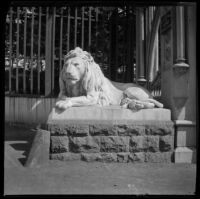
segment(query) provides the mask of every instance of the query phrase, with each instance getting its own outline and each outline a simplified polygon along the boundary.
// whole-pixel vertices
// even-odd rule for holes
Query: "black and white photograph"
[[[174,195],[195,196],[197,192],[197,179],[198,117],[196,49],[197,43],[197,2],[169,2],[125,1],[85,0],[67,1],[10,1],[5,8],[4,34],[5,52],[3,59],[5,64],[4,101],[5,112],[4,135],[4,196],[69,195],[124,195],[128,196],[153,195]]]

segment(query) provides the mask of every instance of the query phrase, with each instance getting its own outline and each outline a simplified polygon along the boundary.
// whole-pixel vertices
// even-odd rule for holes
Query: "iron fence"
[[[90,52],[103,71],[105,75],[115,81],[127,82],[137,82],[136,75],[136,15],[135,8],[131,6],[117,7],[71,7],[10,7],[6,19],[5,77],[5,92],[10,95],[15,94],[33,96],[47,96],[52,95],[57,96],[59,89],[58,79],[60,71],[63,65],[64,56],[70,50],[78,46]],[[151,20],[145,22],[145,24],[148,28],[151,24],[152,17]],[[147,13],[153,15],[153,13],[148,11]]]
[[[6,75],[5,82],[5,91],[10,94],[18,93],[21,94],[26,94],[47,95],[53,92],[55,95],[58,91],[58,80],[59,72],[62,68],[64,55],[70,50],[77,46],[79,46],[86,50],[90,51],[103,70],[108,72],[108,63],[109,43],[107,40],[109,39],[109,35],[103,38],[102,36],[106,36],[104,32],[109,31],[108,13],[101,8],[87,7],[62,7],[58,8],[54,7],[11,7],[7,15],[6,22],[6,38],[5,71]]]

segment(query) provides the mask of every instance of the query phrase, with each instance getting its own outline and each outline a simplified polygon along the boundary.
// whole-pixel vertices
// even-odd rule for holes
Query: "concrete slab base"
[[[103,107],[97,106],[87,106],[85,107],[72,107],[63,111],[56,108],[53,108],[48,120],[48,122],[52,120],[62,121],[77,120],[94,120],[99,121],[97,120],[111,121],[116,120],[114,121],[127,120],[143,120],[149,120],[166,121],[170,121],[171,119],[171,111],[168,109],[161,108],[147,109],[142,109],[138,111],[134,111],[129,109],[122,108],[119,106],[107,106]]]
[[[177,147],[175,150],[175,163],[196,163],[196,150],[195,148],[187,147]]]
[[[49,150],[50,146],[50,132],[45,130],[39,129],[38,129],[35,137],[33,141],[31,149],[28,156],[27,160],[25,164],[25,167],[38,167],[41,165],[47,164],[49,160],[49,156],[50,152]]]

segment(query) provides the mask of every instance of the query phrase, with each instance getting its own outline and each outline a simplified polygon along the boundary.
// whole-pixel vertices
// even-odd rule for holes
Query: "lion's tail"
[[[147,101],[154,103],[158,108],[163,108],[164,106],[164,105],[156,100],[151,98],[150,100],[150,97]]]

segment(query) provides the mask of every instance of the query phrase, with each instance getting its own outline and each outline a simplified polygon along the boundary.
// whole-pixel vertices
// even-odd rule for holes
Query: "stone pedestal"
[[[176,128],[175,135],[175,162],[178,163],[196,163],[196,125],[194,122],[183,120],[176,120],[175,123],[175,130]]]
[[[186,44],[187,40],[185,32],[190,30],[190,36],[195,38],[195,24],[188,23],[186,29],[186,8],[182,6],[175,7],[166,7],[162,9],[161,24],[161,94],[162,98],[161,100],[164,105],[164,107],[169,108],[172,112],[172,120],[175,121],[176,126],[175,131],[176,131],[175,138],[175,162],[193,162],[196,160],[194,158],[190,158],[194,155],[193,151],[195,151],[196,143],[191,146],[188,144],[189,140],[195,140],[196,131],[194,119],[196,114],[194,110],[196,109],[194,101],[195,91],[194,83],[193,82],[195,78],[192,78],[192,73],[194,76],[194,69],[195,65],[190,65],[194,61],[190,61],[195,57],[188,56],[191,48],[195,54],[194,49],[195,43],[187,43],[187,47]],[[188,12],[187,17],[191,17],[192,15],[189,10],[194,8],[190,7],[187,12]],[[180,140],[186,143],[179,146]],[[192,20],[195,20],[194,16]]]
[[[100,161],[105,162],[173,162],[174,142],[174,125],[171,119],[171,114],[170,110],[164,109],[146,109],[135,112],[128,109],[123,109],[118,106],[100,107],[92,107],[72,107],[62,112],[61,112],[54,108],[48,120],[48,129],[51,133],[50,150],[50,158],[67,161],[68,160]]]

